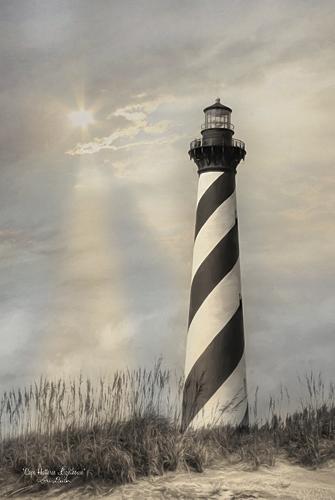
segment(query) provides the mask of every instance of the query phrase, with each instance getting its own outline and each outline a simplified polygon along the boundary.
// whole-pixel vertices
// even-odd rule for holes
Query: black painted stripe
[[[212,183],[202,196],[198,203],[196,213],[195,239],[201,228],[218,207],[235,191],[235,173],[225,172]]]
[[[225,235],[204,260],[200,265],[195,274],[192,281],[190,299],[189,319],[188,326],[189,326],[194,316],[206,298],[216,286],[233,267],[237,260],[239,255],[238,234],[238,226],[237,221],[232,229]]]
[[[184,431],[191,421],[206,403],[226,380],[232,373],[237,366],[243,355],[244,349],[243,318],[242,305],[241,301],[239,307],[231,319],[209,345],[196,361],[187,377],[184,388],[183,399],[183,406],[182,427]]]

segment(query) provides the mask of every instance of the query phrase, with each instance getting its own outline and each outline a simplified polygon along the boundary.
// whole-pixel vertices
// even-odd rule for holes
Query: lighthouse
[[[194,139],[190,144],[189,157],[196,163],[199,178],[197,200],[190,299],[185,366],[185,381],[183,393],[182,424],[183,431],[189,426],[196,428],[222,424],[244,426],[248,424],[248,409],[246,379],[245,354],[240,268],[235,180],[237,167],[246,154],[244,142],[234,138],[234,127],[231,121],[232,110],[217,99],[214,104],[204,109],[205,121],[201,128],[201,139]]]

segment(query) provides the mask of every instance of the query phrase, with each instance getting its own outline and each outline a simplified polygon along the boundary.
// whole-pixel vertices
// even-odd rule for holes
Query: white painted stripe
[[[232,270],[225,276],[206,298],[195,315],[189,327],[187,338],[187,342],[185,368],[185,380],[196,361],[211,342],[233,316],[239,306],[241,288],[239,258]]]
[[[222,174],[223,176],[223,172],[215,171],[211,171],[207,172],[200,173],[198,185],[197,204],[198,204],[201,198],[213,182],[215,182]]]
[[[195,428],[223,424],[238,425],[242,423],[247,407],[246,372],[244,353],[238,365],[230,376],[207,402],[195,417],[191,423],[191,427]]]
[[[192,273],[192,280],[194,275],[201,264],[213,249],[229,231],[235,224],[236,220],[236,192],[234,191],[229,198],[226,199],[213,213],[202,227],[199,232],[194,243]]]

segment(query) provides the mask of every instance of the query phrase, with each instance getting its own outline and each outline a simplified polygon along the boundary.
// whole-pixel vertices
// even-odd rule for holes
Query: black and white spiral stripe
[[[241,297],[238,233],[235,186],[235,172],[201,172],[199,179],[192,275],[185,371],[185,382],[183,398],[183,426],[184,430],[192,421],[192,426],[198,427],[211,424],[222,423],[242,424],[247,418],[247,406],[245,370],[243,319]]]

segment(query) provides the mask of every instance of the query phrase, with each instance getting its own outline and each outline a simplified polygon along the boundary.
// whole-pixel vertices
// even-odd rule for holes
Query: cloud
[[[164,144],[176,140],[177,136],[170,136],[166,133],[172,128],[172,122],[168,120],[151,121],[151,115],[162,104],[172,100],[171,96],[167,96],[156,99],[128,105],[122,108],[118,108],[114,112],[107,116],[108,120],[118,117],[124,118],[128,123],[123,128],[119,128],[106,137],[96,138],[93,141],[85,143],[78,143],[66,153],[70,155],[77,155],[94,154],[105,149],[116,150],[131,148],[135,146],[144,146],[156,144]],[[142,137],[135,141],[126,141],[122,144],[122,139],[133,139],[139,136],[141,133]],[[160,136],[154,139],[147,138],[151,135]]]

